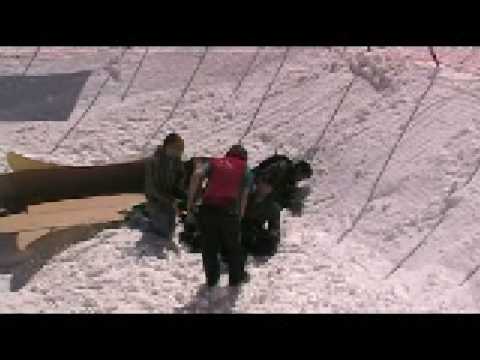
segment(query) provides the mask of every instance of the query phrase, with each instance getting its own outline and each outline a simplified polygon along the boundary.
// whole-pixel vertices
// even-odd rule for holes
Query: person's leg
[[[247,229],[245,231],[243,225],[241,228],[240,241],[242,256],[243,271],[245,274],[245,267],[248,257],[251,252],[252,245],[255,241],[255,234]]]
[[[220,257],[221,261],[228,264],[228,257],[227,252],[223,243],[221,243],[220,246]]]
[[[167,216],[168,222],[168,232],[169,236],[168,237],[169,241],[173,241],[173,237],[175,233],[176,221],[176,212],[175,208],[173,204],[169,204],[166,209]]]
[[[201,232],[197,232],[193,234],[192,240],[191,251],[195,253],[199,253],[202,252],[202,246],[203,242],[202,238],[202,234]]]
[[[237,217],[231,216],[225,216],[222,222],[221,231],[222,229],[221,238],[222,242],[225,248],[229,266],[229,286],[239,286],[244,277],[244,252],[241,245],[240,234],[240,223]]]
[[[220,278],[220,266],[218,258],[218,254],[220,246],[219,235],[219,229],[223,225],[219,223],[218,218],[207,210],[202,210],[200,214],[200,227],[202,235],[199,240],[202,242],[202,259],[208,287],[216,286]]]
[[[168,240],[170,239],[170,219],[169,221],[170,216],[167,209],[167,211],[157,203],[152,202],[148,202],[146,206],[153,230],[159,236]]]

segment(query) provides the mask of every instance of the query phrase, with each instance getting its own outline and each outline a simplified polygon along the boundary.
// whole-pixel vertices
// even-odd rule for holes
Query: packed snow
[[[480,107],[476,106],[480,68],[475,48],[441,48],[438,52],[442,67],[409,127],[405,127],[420,95],[425,91],[435,70],[426,48],[352,48],[293,48],[244,142],[252,166],[276,151],[299,158],[316,143],[352,78],[356,79],[338,112],[320,141],[313,161],[314,177],[309,182],[312,191],[301,217],[282,212],[282,237],[279,252],[268,260],[249,259],[247,268],[252,277],[235,299],[228,295],[225,275],[222,279],[223,298],[213,304],[205,303],[201,255],[189,253],[182,247],[151,246],[150,235],[124,225],[80,239],[68,238],[63,247],[50,255],[34,254],[8,277],[15,292],[0,291],[0,312],[122,313],[133,312],[157,313],[210,312],[257,313],[444,312],[477,312],[480,308],[480,273],[463,282],[480,261],[480,207],[478,170],[480,162]],[[165,119],[201,56],[202,48],[152,48],[126,100],[119,100],[144,50],[135,46],[119,61],[120,48],[46,48],[31,66],[30,75],[95,69],[67,123],[0,123],[0,171],[9,171],[3,154],[12,150],[64,164],[79,165],[121,162],[138,158],[147,139]],[[283,55],[283,48],[263,47],[236,94],[232,93],[256,48],[211,48],[179,108],[150,144],[150,152],[170,130],[180,133],[186,141],[186,157],[220,155],[244,133]],[[35,48],[0,48],[0,70],[4,76],[21,72]],[[85,119],[53,154],[49,153],[62,134],[74,124],[107,75],[116,74]],[[404,129],[406,131],[391,158],[386,159]],[[383,168],[378,184],[372,187]]]

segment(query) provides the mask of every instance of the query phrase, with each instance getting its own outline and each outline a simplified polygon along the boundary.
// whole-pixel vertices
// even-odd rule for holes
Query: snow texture
[[[227,291],[225,275],[215,301],[208,302],[202,287],[204,279],[200,254],[191,254],[181,247],[165,249],[159,240],[125,226],[101,231],[84,239],[71,239],[70,244],[46,259],[32,257],[41,264],[30,274],[26,265],[12,274],[11,284],[17,291],[0,296],[0,312],[109,313],[143,312],[147,313],[218,312],[251,313],[452,312],[477,312],[480,308],[480,273],[459,286],[480,261],[480,184],[477,172],[480,162],[480,108],[477,104],[479,63],[472,48],[442,48],[437,54],[442,63],[439,75],[385,169],[358,222],[339,245],[336,241],[352,224],[372,190],[372,186],[421,95],[429,83],[434,67],[426,48],[373,48],[370,54],[363,48],[309,48],[292,48],[287,61],[245,140],[252,166],[277,150],[293,157],[301,157],[316,140],[335,109],[346,85],[357,77],[340,110],[319,145],[313,164],[312,190],[302,217],[292,217],[288,212],[282,213],[282,239],[278,254],[267,261],[249,259],[248,268],[252,278],[237,295]],[[202,48],[152,48],[128,96],[122,103],[119,99],[145,49],[133,47],[117,65],[112,59],[120,53],[121,48],[47,48],[32,65],[29,74],[94,70],[68,123],[0,123],[0,170],[9,171],[4,159],[5,152],[13,150],[65,164],[85,165],[127,161],[138,158],[145,141],[165,119],[198,61]],[[169,122],[162,127],[150,147],[150,151],[173,129],[185,138],[186,157],[220,155],[243,134],[282,57],[282,48],[262,48],[252,69],[233,98],[232,93],[256,48],[212,48],[185,98]],[[20,73],[35,48],[5,48],[0,48],[2,74]],[[77,120],[109,72],[115,76],[88,115],[53,154],[48,154],[58,139]],[[418,243],[423,244],[390,276],[386,276]]]

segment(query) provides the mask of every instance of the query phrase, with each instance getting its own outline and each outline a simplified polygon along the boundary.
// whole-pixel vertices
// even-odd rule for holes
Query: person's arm
[[[173,196],[177,199],[182,200],[186,200],[187,196],[187,194],[184,187],[185,177],[185,171],[182,163],[177,173],[176,180],[176,184],[173,190]]]
[[[199,187],[204,178],[205,177],[208,170],[208,166],[202,167],[196,167],[193,173],[192,177],[190,181],[188,194],[187,207],[187,213],[190,213],[193,208],[194,203],[195,199],[195,196],[199,190]]]
[[[270,212],[267,220],[268,224],[268,231],[271,236],[278,240],[280,239],[280,235],[281,213],[281,208],[278,204],[274,203]]]
[[[244,216],[246,207],[248,202],[249,188],[246,188],[243,192],[241,197],[240,204],[240,220],[242,220]]]
[[[251,191],[254,184],[254,176],[252,171],[248,170],[247,171],[245,175],[243,190],[241,194],[240,203],[240,220],[242,220],[244,216],[248,201],[248,197],[250,192]]]

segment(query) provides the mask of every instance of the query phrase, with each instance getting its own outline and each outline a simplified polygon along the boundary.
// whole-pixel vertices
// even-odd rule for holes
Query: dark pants
[[[220,271],[219,254],[222,249],[224,249],[228,264],[229,270],[229,286],[240,286],[244,272],[244,258],[243,249],[240,242],[240,223],[238,215],[232,215],[215,208],[203,207],[200,210],[200,223],[202,247],[202,259],[208,286],[216,286],[220,278]]]
[[[246,252],[254,256],[273,256],[276,252],[278,247],[279,241],[278,237],[272,235],[267,231],[260,228],[249,226],[242,226],[242,244]]]
[[[147,209],[150,219],[152,223],[152,227],[156,234],[162,237],[167,240],[171,241],[175,232],[175,226],[176,212],[173,204],[163,202],[159,202],[151,200],[147,202]]]

